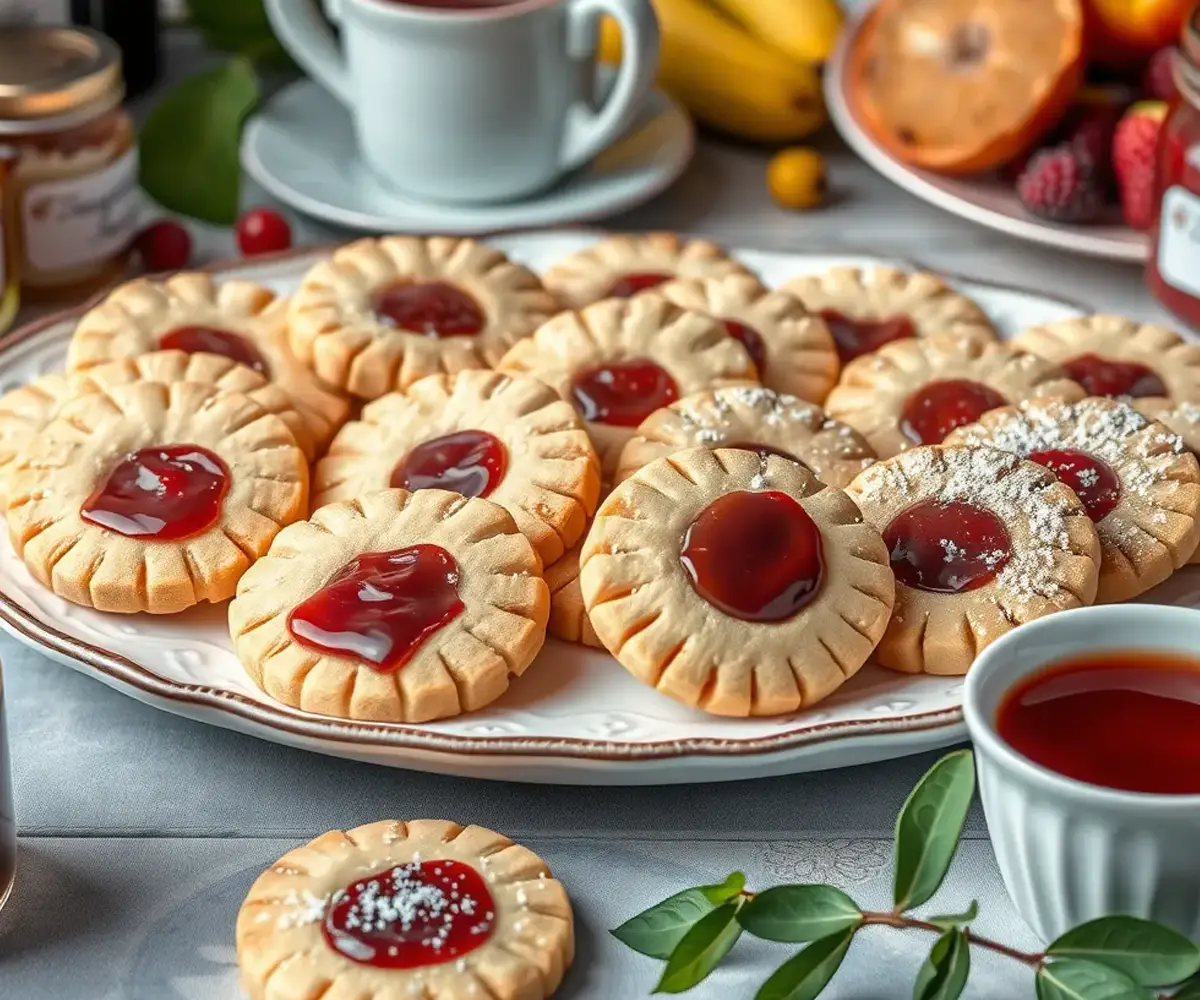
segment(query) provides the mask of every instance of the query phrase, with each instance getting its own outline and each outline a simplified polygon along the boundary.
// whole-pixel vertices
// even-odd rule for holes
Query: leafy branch
[[[744,874],[733,872],[722,884],[685,889],[624,922],[610,933],[631,949],[666,963],[654,993],[681,993],[703,981],[731,951],[743,933],[772,942],[806,945],[770,974],[755,995],[755,1000],[814,1000],[831,981],[856,935],[871,927],[927,932],[937,935],[913,985],[913,1000],[957,1000],[966,985],[973,947],[988,950],[1027,966],[1033,973],[1037,1000],[1156,1000],[1151,988],[1184,986],[1158,1000],[1200,1000],[1200,948],[1178,932],[1154,922],[1126,916],[1101,917],[1068,931],[1039,953],[1024,952],[977,934],[971,926],[979,912],[974,901],[965,912],[916,919],[908,911],[929,901],[939,889],[952,862],[976,785],[972,751],[962,750],[942,758],[916,785],[897,818],[894,843],[893,910],[885,912],[863,911],[848,894],[833,886],[814,884],[779,885],[756,893],[746,890]]]

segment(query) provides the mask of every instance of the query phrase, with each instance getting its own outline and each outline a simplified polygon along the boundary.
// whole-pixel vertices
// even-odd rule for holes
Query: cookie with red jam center
[[[474,996],[505,1000],[542,1000],[556,990],[574,956],[573,914],[565,890],[539,857],[492,830],[435,820],[373,822],[347,831],[332,831],[286,853],[256,880],[239,910],[236,926],[237,955],[243,984],[252,1000],[307,1000],[323,992],[345,996],[466,998]]]
[[[794,460],[742,450],[695,448],[655,460],[615,488],[603,503],[582,547],[580,585],[587,614],[598,638],[633,676],[682,703],[726,716],[775,715],[809,707],[833,692],[860,668],[885,630],[893,599],[893,581],[880,533],[868,525],[843,491],[822,484]]]
[[[1094,525],[1080,500],[1044,466],[991,448],[935,446],[916,448],[870,466],[846,489],[866,521],[881,532],[897,585],[893,616],[873,657],[882,665],[901,672],[964,675],[980,651],[1017,625],[1062,610],[1090,605],[1096,596],[1101,550]]]
[[[503,506],[441,489],[389,489],[322,506],[309,519],[281,532],[277,544],[243,578],[229,610],[230,630],[238,655],[250,676],[270,697],[305,711],[348,719],[412,723],[457,715],[489,704],[507,689],[511,677],[523,675],[544,642],[549,599],[537,554]]]
[[[1135,407],[1150,419],[1159,422],[1181,438],[1184,448],[1200,460],[1200,404],[1185,402],[1173,404],[1157,399],[1135,400]],[[1200,564],[1200,546],[1189,562],[1193,564]]]
[[[1106,603],[1130,599],[1163,582],[1171,573],[1189,561],[1200,542],[1200,465],[1177,434],[1118,400],[1094,396],[1075,403],[1028,403],[991,412],[974,425],[961,428],[949,439],[956,444],[1002,449],[1047,467],[1078,495],[1097,529],[1102,555],[1097,602]]]

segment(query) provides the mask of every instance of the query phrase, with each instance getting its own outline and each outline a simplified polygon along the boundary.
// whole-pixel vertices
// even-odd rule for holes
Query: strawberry
[[[1156,217],[1155,180],[1156,148],[1159,132],[1166,114],[1167,104],[1161,101],[1142,101],[1131,106],[1119,122],[1113,140],[1112,155],[1124,218],[1129,227],[1145,230],[1151,227]]]

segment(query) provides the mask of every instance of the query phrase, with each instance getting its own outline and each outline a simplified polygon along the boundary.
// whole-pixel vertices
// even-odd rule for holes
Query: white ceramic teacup
[[[652,84],[658,57],[658,25],[649,0],[497,0],[497,6],[455,8],[412,5],[392,0],[324,0],[329,17],[340,28],[340,46],[312,0],[267,0],[266,8],[280,40],[304,68],[350,110],[364,161],[380,179],[404,192],[432,201],[472,203],[508,201],[535,193],[585,163],[618,138],[630,124]],[[621,27],[623,60],[602,106],[593,107],[592,90],[600,17],[610,14]]]
[[[1088,608],[1060,613],[1023,625],[984,650],[967,675],[964,691],[964,714],[975,747],[980,792],[997,860],[1007,889],[1019,913],[1045,942],[1076,925],[1107,914],[1126,914],[1161,921],[1194,939],[1200,936],[1200,796],[1135,793],[1099,787],[1062,776],[1039,765],[1014,750],[997,734],[996,715],[1005,695],[1024,678],[1062,660],[1098,652],[1153,651],[1195,656],[1200,652],[1200,610],[1144,604]]]

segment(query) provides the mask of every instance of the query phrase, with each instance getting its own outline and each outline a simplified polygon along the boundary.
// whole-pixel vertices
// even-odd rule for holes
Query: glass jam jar
[[[32,27],[0,31],[0,143],[17,151],[12,177],[13,213],[18,227],[18,270],[26,299],[64,299],[81,297],[117,279],[125,272],[140,213],[134,124],[122,107],[124,89],[119,48],[106,36],[84,29]]]

